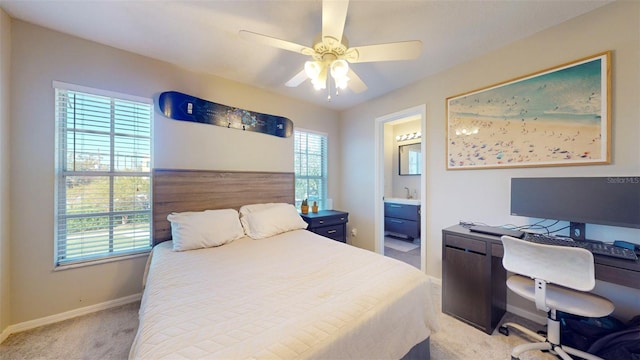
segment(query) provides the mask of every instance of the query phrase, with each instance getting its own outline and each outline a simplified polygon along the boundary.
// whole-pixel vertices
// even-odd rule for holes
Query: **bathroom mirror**
[[[399,146],[399,175],[420,175],[422,166],[421,143],[414,143],[416,144],[403,145]]]

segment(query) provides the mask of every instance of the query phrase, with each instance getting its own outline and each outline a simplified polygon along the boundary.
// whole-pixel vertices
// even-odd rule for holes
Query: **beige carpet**
[[[491,336],[452,317],[439,312],[440,330],[431,336],[431,358],[435,360],[487,359],[507,360],[511,359],[510,354],[512,348],[528,341],[518,335],[516,331],[511,331],[511,335],[507,337],[499,333],[497,328]],[[543,326],[508,313],[503,317],[502,322],[516,322],[533,330],[542,330]],[[554,355],[537,351],[531,351],[520,356],[520,360],[536,360],[557,359]],[[441,287],[433,284],[434,303],[441,311]]]
[[[26,359],[126,359],[138,325],[137,314],[139,303],[130,304],[11,335],[0,346],[0,360]],[[510,348],[525,341],[512,332],[512,336],[506,337],[496,331],[493,335],[488,335],[451,317],[440,313],[439,317],[441,330],[431,336],[431,358],[435,360],[483,359],[510,359]],[[535,351],[521,357],[522,360],[533,359],[557,359],[553,356]],[[433,289],[434,302],[440,309],[440,287],[434,284]],[[504,320],[517,320],[526,325],[530,322],[523,322],[508,313]]]
[[[136,302],[107,310],[71,319],[61,322],[10,335],[0,346],[0,359],[4,360],[71,359],[106,359],[127,359],[138,325],[138,311],[140,303]]]

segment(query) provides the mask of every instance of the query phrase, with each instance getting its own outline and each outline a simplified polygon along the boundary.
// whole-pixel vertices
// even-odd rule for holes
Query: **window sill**
[[[53,271],[60,271],[78,268],[96,265],[137,258],[142,257],[147,257],[151,250],[151,248],[138,252],[124,255],[98,259],[74,262],[67,264],[55,265]]]

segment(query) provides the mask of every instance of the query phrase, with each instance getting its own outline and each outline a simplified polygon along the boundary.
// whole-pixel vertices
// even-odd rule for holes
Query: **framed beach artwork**
[[[447,128],[447,169],[472,169],[606,164],[610,162],[610,134],[611,130],[610,109],[610,60],[611,52],[607,51],[586,58],[477,90],[446,98]]]

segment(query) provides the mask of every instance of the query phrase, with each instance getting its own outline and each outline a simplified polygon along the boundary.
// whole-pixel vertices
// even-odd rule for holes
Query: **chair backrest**
[[[501,240],[504,246],[503,266],[508,271],[536,279],[541,279],[547,282],[581,291],[591,291],[595,285],[595,271],[593,255],[590,251],[581,248],[540,244],[527,241],[508,236],[502,236]]]

